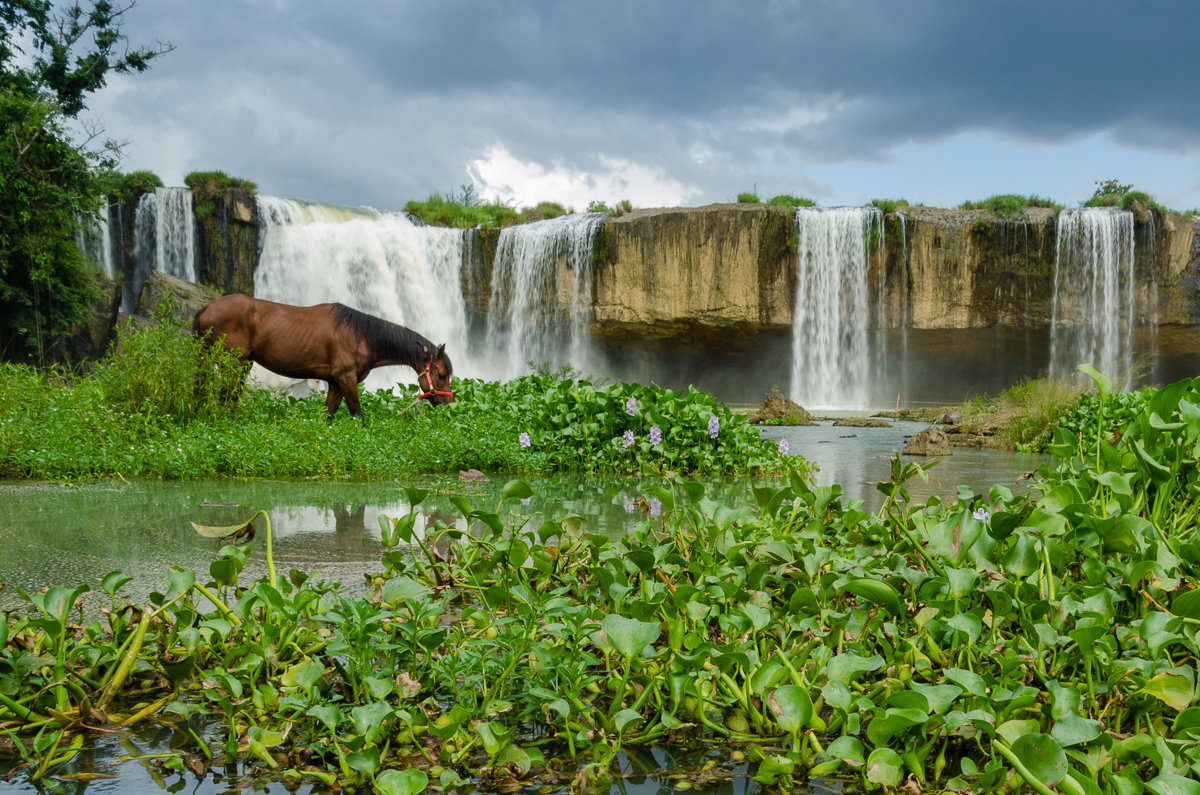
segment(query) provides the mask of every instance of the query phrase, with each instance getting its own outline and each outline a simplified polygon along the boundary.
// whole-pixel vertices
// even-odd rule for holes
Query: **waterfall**
[[[96,264],[104,275],[111,280],[115,274],[112,250],[112,240],[107,215],[107,206],[94,214],[83,218],[75,235],[75,243],[85,257]]]
[[[148,192],[141,195],[134,211],[134,238],[133,261],[134,267],[123,282],[123,306],[130,312],[136,312],[141,289],[150,272],[155,269],[157,260],[157,205],[155,193]]]
[[[797,281],[793,321],[793,362],[791,384],[792,398],[807,408],[867,408],[870,362],[867,339],[870,310],[868,292],[868,238],[873,237],[881,248],[883,232],[882,213],[874,207],[813,208],[805,207],[795,209],[797,237]]]
[[[156,244],[155,269],[190,282],[196,282],[196,267],[195,226],[192,209],[192,191],[187,187],[155,188],[154,197],[156,207],[155,218]]]
[[[436,343],[444,343],[458,373],[475,375],[476,367],[467,351],[467,325],[461,285],[463,238],[462,230],[417,226],[403,214],[259,196],[257,206],[261,251],[254,287],[255,297],[297,305],[338,302],[415,330]],[[369,389],[389,387],[397,381],[415,382],[415,372],[405,367],[374,370],[364,386]]]
[[[487,375],[496,378],[511,378],[527,371],[526,363],[569,364],[585,372],[592,366],[587,324],[590,319],[592,272],[591,263],[594,240],[606,217],[605,213],[583,213],[506,228],[500,232],[493,268],[488,311],[487,336],[493,351],[493,371]]]
[[[1063,211],[1059,214],[1051,334],[1051,374],[1058,377],[1072,377],[1079,363],[1090,363],[1119,386],[1126,383],[1132,372],[1132,332],[1134,321],[1134,225],[1132,212],[1097,207]]]

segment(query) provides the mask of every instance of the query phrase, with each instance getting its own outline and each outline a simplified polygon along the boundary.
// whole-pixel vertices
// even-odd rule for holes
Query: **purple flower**
[[[662,430],[657,426],[651,426],[648,437],[651,444],[654,445],[660,444],[662,440]]]
[[[635,505],[633,500],[629,497],[624,494],[622,498],[624,511],[628,514],[632,514],[634,510]]]
[[[781,438],[778,442],[778,454],[781,456],[787,456],[789,453],[789,441],[785,438]]]
[[[627,448],[634,443],[634,435],[632,430],[626,430],[622,437],[623,446]]]
[[[981,522],[987,522],[990,518],[990,513],[985,507],[980,507],[972,513],[972,518]]]
[[[527,448],[531,446],[531,440],[527,432],[522,432],[519,436],[519,441],[521,448]]]
[[[657,498],[651,497],[648,502],[651,515],[656,517],[661,515],[662,511],[662,502]]]
[[[630,397],[627,401],[625,405],[625,412],[632,417],[635,413],[636,405],[636,400],[634,397]]]
[[[520,503],[524,506],[529,506],[531,503],[531,498],[522,498]]]
[[[719,434],[719,419],[714,415],[708,421],[707,430],[711,439],[717,439]]]

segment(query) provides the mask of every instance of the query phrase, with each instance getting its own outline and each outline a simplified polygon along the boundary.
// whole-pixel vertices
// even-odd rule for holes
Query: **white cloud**
[[[669,177],[660,169],[617,157],[599,156],[599,170],[589,171],[556,163],[548,167],[535,161],[524,161],[515,156],[503,145],[497,144],[488,148],[481,157],[471,160],[467,165],[468,172],[479,195],[489,200],[498,200],[520,207],[533,205],[541,201],[555,201],[581,212],[593,199],[610,203],[627,199],[636,207],[678,206],[702,194],[702,190]]]

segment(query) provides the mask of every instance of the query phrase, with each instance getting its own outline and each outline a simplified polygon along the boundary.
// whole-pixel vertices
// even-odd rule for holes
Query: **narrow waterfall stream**
[[[881,249],[883,230],[882,213],[874,207],[804,208],[796,208],[795,219],[797,238],[797,278],[793,322],[793,360],[791,378],[791,397],[807,408],[867,409],[871,359],[868,343],[870,312],[868,284],[868,237],[875,234]]]
[[[606,216],[603,212],[571,215],[503,229],[500,234],[493,269],[488,312],[487,340],[492,355],[485,377],[511,378],[528,371],[527,363],[560,365],[569,364],[587,373],[592,364],[587,325],[591,312],[593,242]]]
[[[1090,363],[1120,386],[1130,379],[1133,364],[1134,286],[1134,221],[1132,212],[1105,208],[1082,208],[1060,212],[1058,221],[1051,343],[1051,374],[1058,377],[1072,377],[1078,364]]]
[[[257,197],[261,252],[253,290],[256,297],[297,305],[339,302],[410,328],[438,343],[444,343],[459,372],[473,371],[467,348],[467,322],[460,284],[464,240],[461,230],[417,226],[402,214],[261,196]],[[398,381],[415,382],[415,373],[408,368],[395,367],[373,370],[363,387],[369,389],[387,388]]]

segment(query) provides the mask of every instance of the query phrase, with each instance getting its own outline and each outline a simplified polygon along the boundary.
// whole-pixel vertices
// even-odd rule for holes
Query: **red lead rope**
[[[433,360],[433,356],[431,355],[425,369],[418,373],[418,385],[420,388],[420,375],[425,375],[429,386],[429,390],[418,395],[416,399],[427,399],[435,395],[449,397],[453,397],[453,391],[447,391],[435,390],[431,372]]]

